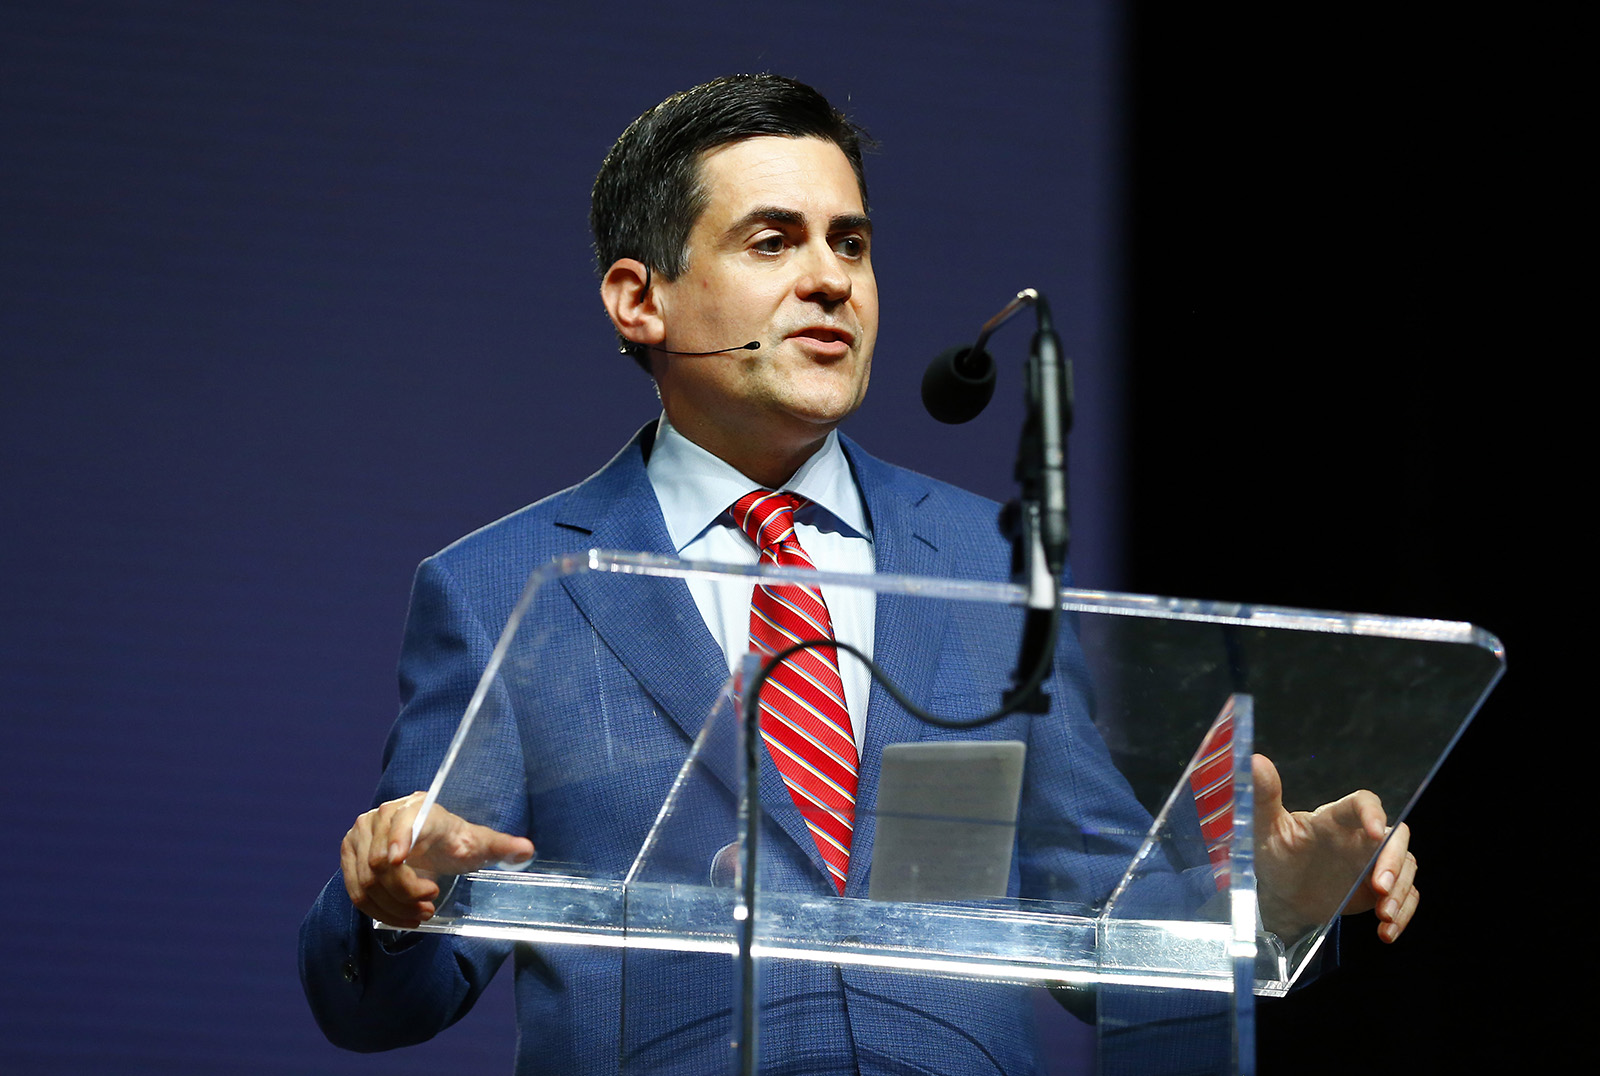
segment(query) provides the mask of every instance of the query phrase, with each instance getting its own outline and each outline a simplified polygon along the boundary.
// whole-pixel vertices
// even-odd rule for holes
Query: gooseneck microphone
[[[977,416],[991,400],[995,385],[995,363],[984,347],[993,332],[1025,308],[1032,307],[1038,322],[1024,376],[1026,411],[1015,469],[1022,495],[1001,511],[1000,528],[1013,545],[1013,575],[1027,590],[1027,607],[1017,669],[999,714],[1021,711],[1045,713],[1049,704],[1042,687],[1052,665],[1060,618],[1060,588],[1070,536],[1066,479],[1066,435],[1072,423],[1072,366],[1062,353],[1046,300],[1035,288],[1023,290],[983,326],[972,347],[948,349],[934,360],[923,377],[923,401],[931,416],[944,423],[963,423]]]
[[[938,421],[947,424],[960,424],[972,420],[987,406],[993,395],[996,378],[996,367],[992,354],[981,348],[953,347],[939,354],[929,365],[922,382],[922,399],[929,414]]]
[[[714,355],[744,350],[758,351],[761,346],[759,342],[753,340],[743,345],[710,351],[698,352],[689,352],[675,351],[635,343],[625,344],[619,347],[619,353],[632,356],[642,351],[654,351],[660,354],[669,355],[694,357]]]
[[[1040,303],[1041,298],[1035,288],[1022,291],[998,313],[983,325],[975,342],[969,347],[950,348],[936,357],[926,370],[922,385],[922,396],[925,407],[933,418],[947,424],[960,424],[971,420],[983,411],[992,398],[995,385],[995,362],[984,346],[995,331],[1023,309]]]

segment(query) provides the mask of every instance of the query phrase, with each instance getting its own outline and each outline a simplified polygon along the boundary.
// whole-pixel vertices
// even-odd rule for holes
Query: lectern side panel
[[[1253,982],[1257,934],[1251,835],[1251,699],[1236,694],[1226,699],[1156,814],[1146,840],[1100,916],[1098,956],[1103,970],[1096,993],[1097,1071],[1105,1075],[1180,1076],[1203,1073],[1221,1075],[1246,1070],[1253,1061]],[[1180,950],[1172,942],[1180,936],[1207,955],[1206,967],[1218,973],[1190,989],[1171,989],[1126,974],[1146,950],[1167,961]]]
[[[1252,697],[1256,750],[1271,760],[1280,777],[1286,811],[1309,811],[1365,789],[1379,797],[1391,826],[1401,820],[1504,667],[1497,642],[1468,625],[1154,600],[1139,615],[1086,605],[1078,629],[1097,691],[1096,723],[1110,752],[1142,803],[1154,812],[1184,780],[1184,767],[1169,745],[1199,742],[1222,702],[1235,693]],[[1348,841],[1331,848],[1321,862],[1323,901],[1286,908],[1284,878],[1265,866],[1259,878],[1266,928],[1287,956],[1275,970],[1263,963],[1256,989],[1281,994],[1303,973],[1337,911],[1360,881],[1379,849],[1376,841]]]

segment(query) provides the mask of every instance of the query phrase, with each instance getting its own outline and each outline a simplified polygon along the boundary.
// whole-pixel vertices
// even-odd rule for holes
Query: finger
[[[1280,776],[1274,764],[1265,755],[1253,754],[1251,761],[1255,805],[1257,813],[1263,818],[1269,818],[1282,812],[1282,785]]]
[[[437,887],[427,884],[417,887],[414,878],[405,883],[393,885],[380,884],[368,892],[368,899],[385,913],[385,919],[398,925],[406,925],[431,916],[435,909],[433,898],[438,895]]]
[[[435,909],[431,901],[416,902],[396,900],[379,890],[370,895],[357,907],[362,913],[390,926],[411,929],[419,926],[434,915]]]
[[[1380,940],[1390,944],[1396,941],[1404,931],[1413,917],[1420,901],[1420,889],[1412,887],[1392,920],[1380,922],[1378,933]]]
[[[1381,840],[1387,831],[1387,819],[1380,798],[1368,790],[1358,790],[1320,808],[1318,813],[1326,812],[1331,819],[1345,829],[1358,830],[1374,841]]]
[[[412,905],[435,898],[440,890],[434,880],[405,864],[400,864],[375,871],[362,887],[359,894],[362,898],[376,900],[387,908],[392,908]]]
[[[1408,892],[1414,887],[1415,876],[1419,868],[1418,860],[1414,854],[1408,852],[1402,866],[1401,872],[1395,888],[1397,894]]]
[[[373,881],[373,870],[370,862],[371,812],[358,818],[341,843],[341,867],[347,891],[353,903],[360,900]]]
[[[391,860],[397,864],[404,861],[412,849],[414,820],[426,799],[426,792],[417,791],[408,796],[396,801],[396,810],[392,818],[389,839]]]
[[[1414,880],[1417,868],[1415,857],[1408,854],[1392,887],[1379,902],[1376,907],[1376,911],[1380,918],[1393,921],[1397,919],[1404,903],[1414,889]]]
[[[404,909],[413,908],[421,901],[436,896],[437,886],[402,866],[398,868],[386,866],[374,871],[367,855],[357,851],[355,839],[349,839],[341,847],[341,865],[347,894],[355,907],[376,917],[391,921],[390,917],[398,913],[404,918],[415,914]]]
[[[395,926],[414,926],[433,915],[436,909],[433,903],[439,892],[437,884],[404,864],[378,871],[374,876],[371,884],[361,891],[359,900],[354,901],[357,908],[378,919]]]
[[[1397,881],[1405,870],[1409,859],[1412,875],[1415,871],[1415,860],[1409,851],[1409,827],[1403,823],[1396,827],[1381,851],[1372,871],[1372,887],[1377,894],[1391,894],[1395,888]]]
[[[411,823],[426,794],[417,792],[408,796],[384,802],[373,812],[371,853],[369,857],[375,869],[381,869],[385,864],[401,864],[411,847]]]
[[[531,840],[525,837],[518,837],[481,827],[474,827],[482,832],[479,839],[483,842],[487,860],[514,863],[522,863],[532,858],[535,852],[535,848]]]
[[[434,818],[430,817],[427,835],[420,843],[417,865],[442,873],[457,874],[473,871],[494,860],[521,862],[532,857],[534,849],[531,841],[524,837],[515,837],[481,825],[470,823],[436,808],[439,820],[437,833]]]
[[[1363,828],[1370,839],[1381,842],[1388,834],[1390,829],[1386,813],[1379,797],[1375,794],[1368,792],[1357,793],[1360,805]]]
[[[388,801],[368,813],[370,833],[367,858],[370,867],[374,870],[381,870],[391,862],[391,851],[390,846],[393,820],[396,809],[396,801]]]

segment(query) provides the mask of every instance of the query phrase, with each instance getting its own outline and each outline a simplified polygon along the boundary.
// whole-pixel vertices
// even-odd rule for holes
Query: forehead
[[[714,227],[740,217],[755,207],[771,206],[826,218],[847,214],[863,214],[863,204],[857,178],[845,153],[833,142],[812,137],[757,136],[708,150],[701,158],[701,185],[707,201],[700,222]]]

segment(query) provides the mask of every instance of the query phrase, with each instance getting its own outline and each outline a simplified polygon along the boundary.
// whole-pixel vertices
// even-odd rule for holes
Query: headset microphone
[[[673,351],[657,347],[653,348],[646,345],[632,344],[627,344],[620,347],[619,352],[625,355],[634,355],[641,351],[653,351],[666,355],[697,357],[728,353],[743,350],[760,350],[760,341],[751,341],[746,344],[712,351],[700,352],[689,352]]]

